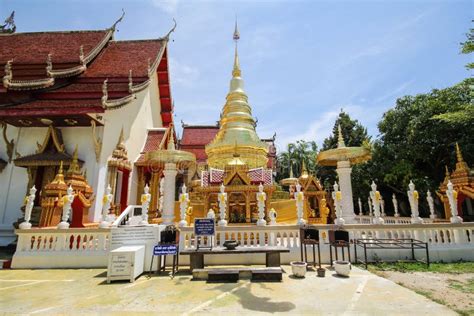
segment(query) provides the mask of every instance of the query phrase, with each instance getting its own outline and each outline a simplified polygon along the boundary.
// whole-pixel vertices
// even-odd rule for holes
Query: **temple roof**
[[[169,32],[165,37],[148,40],[114,41],[113,35],[117,21],[113,26],[105,30],[22,33],[14,33],[0,37],[0,67],[4,68],[3,84],[0,88],[0,119],[12,125],[25,127],[32,126],[46,126],[39,120],[45,117],[53,121],[54,126],[90,126],[90,119],[97,119],[92,114],[99,115],[106,110],[112,110],[126,105],[135,99],[135,94],[146,88],[149,84],[154,73],[157,73],[162,123],[167,127],[172,121],[173,108],[170,90],[166,47],[169,39]],[[102,125],[98,118],[96,124]]]
[[[163,137],[167,129],[161,128],[158,129],[149,129],[147,135],[146,141],[144,146],[139,157],[135,163],[139,165],[145,163],[145,153],[153,151],[158,150],[163,139]]]
[[[134,41],[111,41],[105,50],[103,50],[85,73],[81,77],[87,78],[94,77],[128,77],[130,69],[134,77],[142,77],[146,80],[148,77],[148,61],[152,64],[158,57],[165,45],[164,41],[160,40],[136,40]]]
[[[180,146],[201,145],[206,145],[212,141],[219,130],[219,125],[196,125],[192,126],[188,125],[183,125],[183,134],[180,141]]]
[[[78,31],[44,32],[14,33],[10,35],[1,37],[0,44],[0,63],[3,67],[7,61],[13,59],[15,64],[46,64],[48,54],[52,54],[52,61],[55,63],[79,63],[80,46],[83,46],[83,51],[84,55],[88,54],[105,38],[109,31],[107,28],[106,30]]]

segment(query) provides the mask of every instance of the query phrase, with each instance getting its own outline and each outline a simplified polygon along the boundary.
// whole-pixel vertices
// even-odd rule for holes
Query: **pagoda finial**
[[[59,169],[58,174],[61,174],[62,176],[63,172],[63,161],[60,161],[60,165]]]
[[[456,142],[456,152],[457,162],[463,162],[463,158],[462,153],[458,144],[458,142]]]
[[[293,169],[292,168],[292,164],[290,160],[290,167],[289,178],[294,178]]]
[[[76,144],[71,163],[67,172],[69,174],[79,174],[80,172],[78,162],[78,145]]]
[[[237,20],[236,18],[235,24],[235,28],[233,36],[233,38],[235,42],[235,51],[234,62],[233,71],[232,73],[233,77],[239,77],[241,76],[241,72],[240,67],[238,55],[238,41],[240,38],[240,34],[238,30]]]
[[[338,143],[337,147],[339,148],[344,147],[346,147],[342,133],[341,126],[339,122],[338,127]]]
[[[450,177],[450,173],[448,169],[448,167],[449,166],[445,165],[445,177],[448,178]]]
[[[55,177],[51,183],[54,184],[65,184],[63,172],[63,161],[60,161],[60,166],[58,172],[55,176]]]
[[[174,134],[174,130],[173,123],[170,123],[169,127],[169,131],[170,135],[169,134],[168,150],[174,150],[176,149],[175,145]]]
[[[309,176],[306,166],[305,161],[306,160],[303,160],[302,163],[302,169],[301,176],[299,177],[306,178]]]
[[[123,126],[122,126],[119,137],[118,141],[117,146],[118,147],[122,145],[124,141],[124,133]]]

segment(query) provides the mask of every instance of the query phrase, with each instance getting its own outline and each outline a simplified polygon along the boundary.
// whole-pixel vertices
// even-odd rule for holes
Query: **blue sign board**
[[[160,255],[173,255],[177,254],[177,245],[156,245],[154,248],[153,255],[157,256]]]
[[[196,218],[194,222],[194,230],[195,236],[213,236],[215,233],[215,220],[212,218]]]

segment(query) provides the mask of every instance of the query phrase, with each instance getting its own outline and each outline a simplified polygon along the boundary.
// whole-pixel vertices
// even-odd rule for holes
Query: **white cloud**
[[[156,7],[169,14],[174,14],[176,13],[179,1],[180,0],[152,0],[152,4]]]
[[[401,93],[406,90],[409,86],[415,82],[415,81],[416,80],[412,79],[411,80],[404,82],[401,84],[396,88],[379,97],[374,100],[374,104],[377,105],[382,102],[384,102],[400,96]]]
[[[198,69],[196,68],[180,62],[174,58],[170,58],[169,65],[172,78],[171,79],[174,84],[178,85],[189,86],[196,82],[199,77],[200,73]]]

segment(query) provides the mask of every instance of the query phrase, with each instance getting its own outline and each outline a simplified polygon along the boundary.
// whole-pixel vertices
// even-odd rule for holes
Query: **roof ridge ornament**
[[[8,60],[4,67],[4,72],[5,74],[3,78],[3,84],[5,88],[8,88],[11,80],[12,78],[12,71],[11,67],[12,65],[13,59],[9,60]]]
[[[101,99],[102,103],[102,104],[104,107],[108,99],[108,78],[104,80],[102,87],[102,94],[103,94]]]
[[[12,137],[11,141],[8,140],[7,135],[7,123],[5,122],[0,122],[0,126],[4,127],[3,128],[3,136],[7,149],[7,154],[9,163],[10,162],[12,161],[14,145],[14,140]]]
[[[15,32],[16,30],[16,26],[14,20],[15,11],[12,11],[12,12],[9,17],[6,18],[3,25],[0,25],[0,33],[6,33],[10,34]]]
[[[177,23],[175,19],[173,18],[174,25],[162,39],[163,39],[168,41],[171,34],[172,33],[174,32],[177,26]]]
[[[86,66],[86,63],[84,54],[84,50],[83,45],[80,45],[79,52],[79,59],[82,65]]]
[[[46,61],[47,66],[46,67],[46,71],[48,76],[51,77],[51,71],[53,70],[52,61],[52,54],[50,53],[48,53]]]
[[[131,94],[133,91],[133,84],[132,69],[129,70],[128,83],[128,90]]]
[[[109,28],[114,31],[116,30],[116,26],[122,21],[125,15],[125,12],[123,8],[122,9],[122,13],[121,17],[117,20],[116,19],[115,23]]]

